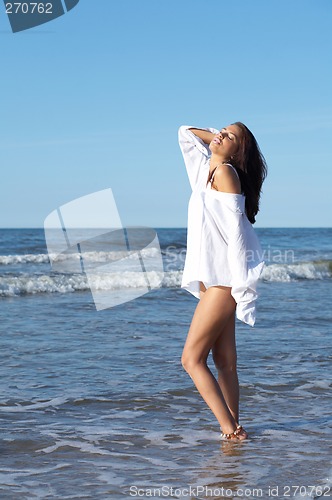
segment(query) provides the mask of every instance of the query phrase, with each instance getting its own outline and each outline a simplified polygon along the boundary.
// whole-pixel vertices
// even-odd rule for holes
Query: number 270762
[[[53,4],[49,2],[48,3],[36,2],[23,2],[25,3],[18,2],[6,3],[6,14],[15,14],[19,13],[28,14],[52,14],[52,10]]]

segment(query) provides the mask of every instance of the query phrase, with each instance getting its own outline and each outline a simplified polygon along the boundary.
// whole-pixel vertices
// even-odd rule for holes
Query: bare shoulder
[[[241,194],[241,184],[238,177],[233,168],[226,164],[222,164],[217,167],[214,177],[212,187],[220,191],[237,194]]]

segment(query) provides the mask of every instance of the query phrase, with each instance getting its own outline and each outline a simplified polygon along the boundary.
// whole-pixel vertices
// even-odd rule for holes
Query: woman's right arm
[[[215,135],[215,134],[209,131],[204,130],[195,128],[189,128],[190,131],[195,135],[201,139],[205,144],[209,145],[213,139]]]

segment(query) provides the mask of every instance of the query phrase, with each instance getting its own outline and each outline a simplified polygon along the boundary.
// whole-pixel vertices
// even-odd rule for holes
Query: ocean
[[[266,263],[258,288],[257,317],[254,328],[237,321],[238,370],[240,386],[240,420],[249,434],[249,439],[241,442],[220,441],[219,424],[200,396],[180,362],[182,350],[198,300],[180,287],[186,247],[186,228],[156,228],[162,252],[164,274],[161,286],[129,302],[97,311],[85,275],[55,272],[50,266],[43,229],[0,229],[0,338],[1,348],[0,407],[1,429],[0,454],[0,499],[93,499],[166,498],[216,499],[237,498],[332,498],[331,354],[332,350],[332,228],[257,228]],[[127,286],[125,276],[118,275],[116,287]],[[100,286],[112,289],[112,279]],[[108,259],[95,253],[94,259]],[[209,366],[216,373],[210,357]]]

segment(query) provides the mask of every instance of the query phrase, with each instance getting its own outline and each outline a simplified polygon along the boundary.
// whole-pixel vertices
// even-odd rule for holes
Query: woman
[[[242,440],[249,436],[239,422],[239,385],[236,366],[235,317],[252,326],[255,320],[256,285],[264,264],[260,245],[252,226],[259,208],[261,188],[267,172],[265,160],[252,133],[243,123],[236,122],[220,130],[210,128],[202,129],[184,126],[179,128],[179,140],[192,190],[188,211],[187,252],[181,286],[199,299],[190,327],[181,360],[183,366],[194,382],[199,392],[218,420],[222,432],[221,437],[225,439]],[[211,349],[219,380],[214,377],[206,362]]]

